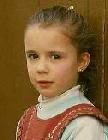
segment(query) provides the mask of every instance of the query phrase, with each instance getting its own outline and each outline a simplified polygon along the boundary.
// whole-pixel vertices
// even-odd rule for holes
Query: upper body
[[[68,109],[76,105],[81,104],[89,104],[93,106],[89,100],[84,97],[83,93],[79,90],[80,86],[81,85],[78,85],[68,90],[60,96],[52,98],[53,99],[44,99],[43,101],[41,94],[38,99],[39,102],[35,107],[37,111],[34,114],[34,119],[38,118],[39,119],[44,121],[40,121],[44,124],[41,124],[41,127],[45,127],[43,126],[48,124],[46,123],[44,123],[51,119],[53,120],[52,123],[53,126],[53,121],[56,121],[52,118],[57,118],[55,117],[63,113]],[[108,140],[108,128],[106,128],[104,124],[94,117],[88,116],[90,115],[84,115],[86,116],[81,116],[71,121],[66,127],[63,133],[59,139],[60,140],[85,140],[83,139],[92,140]],[[33,133],[35,136],[36,138],[37,129],[40,129],[39,130],[38,134],[41,130],[40,128],[37,128],[38,124],[38,123],[33,122],[33,119],[30,119],[28,124],[31,126],[30,131],[28,127],[28,132],[25,131],[24,133],[28,133],[28,134],[27,138],[29,138],[30,137],[31,139],[29,132],[30,134],[31,128],[34,132]],[[25,138],[20,139],[23,140],[25,140]],[[23,124],[26,125],[27,125],[27,123]],[[45,133],[44,130],[43,133]],[[24,128],[25,126],[22,128]],[[36,129],[36,133],[35,131]],[[26,134],[25,135],[26,137]]]

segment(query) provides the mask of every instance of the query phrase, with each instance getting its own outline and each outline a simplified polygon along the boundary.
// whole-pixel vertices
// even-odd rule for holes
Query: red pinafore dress
[[[36,106],[34,106],[26,110],[24,114],[21,118],[18,124],[16,136],[16,140],[59,140],[59,139],[62,135],[66,127],[70,122],[78,117],[88,115],[96,118],[104,123],[108,123],[108,121],[106,117],[95,107],[89,104],[79,104],[74,106],[70,108],[69,108],[65,111],[63,113],[59,114],[52,118],[45,120],[43,120],[37,117],[36,112]]]

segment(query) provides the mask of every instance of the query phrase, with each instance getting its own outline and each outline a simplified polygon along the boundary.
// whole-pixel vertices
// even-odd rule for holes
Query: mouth
[[[37,84],[42,88],[48,88],[55,82],[49,81],[37,81]]]

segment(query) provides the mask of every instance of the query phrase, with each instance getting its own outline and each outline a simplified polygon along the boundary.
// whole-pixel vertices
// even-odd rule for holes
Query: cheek
[[[56,68],[55,73],[56,71],[55,76],[56,82],[58,86],[65,89],[66,87],[66,89],[71,86],[75,84],[76,84],[76,83],[78,79],[77,64],[76,62],[72,63],[67,63],[61,64]]]
[[[66,65],[59,65],[55,70],[55,72],[56,76],[61,77],[66,75],[67,71],[67,67],[64,66]]]
[[[67,75],[71,75],[70,76],[76,73],[77,71],[77,63],[75,60],[72,64],[72,62],[66,62],[61,64],[56,67],[55,66],[55,70],[56,76],[57,76],[61,78],[65,77],[65,79]]]
[[[30,80],[31,79],[33,79],[34,75],[34,70],[32,66],[28,63],[27,64],[27,68]]]

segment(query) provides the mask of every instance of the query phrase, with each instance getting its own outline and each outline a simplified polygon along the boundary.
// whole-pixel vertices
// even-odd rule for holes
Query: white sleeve
[[[92,117],[86,116],[82,116],[84,117],[80,117],[72,121],[66,128],[60,140],[104,140],[104,133],[103,126],[99,121]]]

